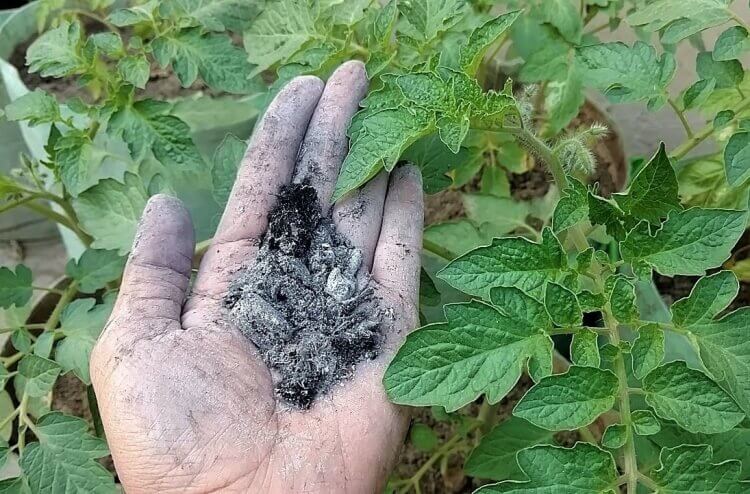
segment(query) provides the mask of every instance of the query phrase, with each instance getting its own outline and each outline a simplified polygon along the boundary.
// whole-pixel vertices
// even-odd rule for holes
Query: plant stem
[[[638,481],[647,487],[655,492],[657,492],[661,490],[659,485],[652,479],[644,474],[638,472]]]
[[[0,208],[0,214],[4,212],[26,204],[27,203],[35,199],[35,196],[27,196],[20,199],[3,204]]]
[[[86,17],[95,21],[105,26],[109,30],[114,33],[119,34],[119,29],[105,19],[91,12],[80,9],[70,8],[72,9],[64,9],[67,11],[78,16]]]
[[[681,159],[699,144],[715,133],[715,129],[712,122],[697,132],[690,138],[674,149],[671,154],[671,157],[677,160]],[[740,118],[742,112],[750,107],[750,99],[746,99],[741,101],[735,110],[735,116],[726,124],[728,125],[736,121]]]
[[[450,453],[453,448],[463,437],[459,434],[455,434],[451,439],[443,444],[417,471],[413,476],[408,479],[408,483],[399,491],[399,494],[403,494],[409,491],[412,487],[419,493],[419,483],[422,477],[432,468],[433,464],[445,455]]]
[[[54,330],[59,322],[62,312],[67,305],[77,293],[77,281],[72,281],[64,291],[49,318],[44,326],[44,331],[50,331]]]
[[[623,447],[623,464],[624,474],[627,479],[627,494],[637,494],[638,471],[634,440],[631,425],[632,421],[631,417],[629,391],[627,373],[625,366],[625,361],[622,354],[619,352],[614,362],[615,369],[619,384],[619,410],[622,423],[627,427],[627,437],[625,445]],[[620,338],[618,324],[612,315],[610,307],[608,306],[602,311],[606,326],[610,331],[610,343],[619,348]]]
[[[63,293],[63,291],[58,289],[33,285],[30,287],[34,290],[43,291],[60,295],[64,294]]]
[[[676,103],[672,98],[668,98],[667,101],[672,108],[682,124],[688,138],[693,138],[693,132],[685,115],[684,111],[679,108]]]
[[[459,255],[427,239],[423,239],[423,249],[449,261],[456,259]]]

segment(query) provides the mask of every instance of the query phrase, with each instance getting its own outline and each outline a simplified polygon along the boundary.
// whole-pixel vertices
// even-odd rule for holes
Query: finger
[[[190,279],[195,241],[193,227],[189,213],[180,200],[166,195],[155,195],[148,202],[144,210],[125,270],[117,301],[113,310],[113,319],[121,317],[132,320],[155,319],[166,320],[179,323],[182,309]],[[151,331],[159,325],[128,325],[128,332],[138,328],[143,331]]]
[[[418,306],[420,261],[422,245],[423,211],[423,201],[421,175],[418,169],[412,166],[402,166],[391,173],[384,209],[381,231],[375,252],[372,273],[374,279],[387,289],[414,305]]]
[[[274,204],[279,188],[290,181],[299,149],[311,116],[323,89],[323,82],[316,77],[304,76],[294,79],[285,86],[270,105],[254,133],[241,165],[227,205],[212,243],[202,259],[194,289],[195,293],[213,296],[223,293],[232,273],[244,264],[254,253],[267,227],[267,214]]]
[[[373,258],[380,233],[383,214],[383,209],[388,181],[388,175],[384,170],[368,183],[335,205],[333,212],[333,218],[339,232],[349,239],[355,247],[361,251],[363,257],[362,266],[365,271],[369,272],[372,268]]]
[[[364,65],[358,61],[351,61],[343,64],[333,73],[326,83],[325,88],[311,120],[300,151],[300,157],[295,169],[294,181],[300,183],[306,181],[316,189],[324,214],[328,212],[331,198],[340,167],[348,150],[348,141],[346,133],[349,124],[367,90],[368,81]]]

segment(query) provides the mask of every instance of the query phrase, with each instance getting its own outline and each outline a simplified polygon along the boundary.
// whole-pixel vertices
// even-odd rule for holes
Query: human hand
[[[277,191],[297,173],[307,174],[315,163],[318,173],[308,173],[325,210],[331,209],[330,199],[341,162],[347,151],[346,128],[367,88],[367,79],[361,62],[343,64],[324,85],[317,77],[299,77],[288,84],[274,100],[252,138],[213,242],[203,257],[194,285],[188,294],[194,248],[194,234],[189,215],[179,200],[164,196],[153,196],[145,209],[113,313],[91,356],[91,373],[107,438],[125,492],[327,492],[374,492],[381,489],[403,441],[408,419],[405,411],[387,401],[381,382],[387,362],[407,332],[418,324],[417,312],[423,207],[419,172],[409,167],[399,168],[390,175],[380,174],[359,191],[332,207],[337,228],[363,253],[363,269],[369,269],[377,295],[395,316],[387,321],[385,345],[377,359],[359,362],[353,377],[318,398],[309,410],[297,410],[277,402],[271,375],[254,345],[229,321],[222,301],[238,271],[256,256]]]

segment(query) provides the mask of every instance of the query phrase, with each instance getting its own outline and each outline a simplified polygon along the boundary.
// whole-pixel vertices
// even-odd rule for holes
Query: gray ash
[[[350,377],[359,361],[377,357],[381,341],[383,312],[367,277],[358,277],[363,255],[342,235],[338,233],[331,218],[323,216],[315,188],[305,184],[292,184],[281,189],[275,208],[269,213],[269,225],[253,265],[243,271],[233,283],[224,301],[232,320],[257,347],[274,376],[276,393],[283,400],[299,408],[308,409],[318,395],[327,391],[334,384]]]

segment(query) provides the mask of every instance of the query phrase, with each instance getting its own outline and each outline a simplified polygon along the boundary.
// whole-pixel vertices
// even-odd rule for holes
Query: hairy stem
[[[44,326],[44,331],[50,331],[54,330],[59,322],[62,312],[69,302],[73,299],[77,292],[77,282],[73,280],[64,291],[49,318]]]
[[[441,246],[434,242],[427,239],[423,239],[423,249],[449,261],[452,261],[460,256],[447,249]]]
[[[685,112],[678,107],[676,103],[672,98],[668,98],[667,100],[669,104],[672,108],[682,124],[688,138],[693,138],[693,132],[686,117]]]

